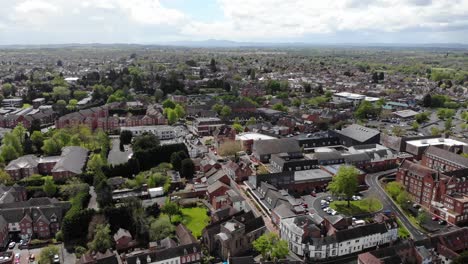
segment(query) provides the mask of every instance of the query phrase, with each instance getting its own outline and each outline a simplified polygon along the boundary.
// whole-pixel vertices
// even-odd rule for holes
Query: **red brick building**
[[[421,163],[425,166],[429,167],[436,170],[447,171],[452,171],[461,169],[468,168],[468,159],[462,156],[444,149],[433,146],[429,146],[422,156]]]
[[[468,221],[468,169],[454,171],[442,173],[422,165],[406,160],[400,167],[396,176],[396,180],[404,185],[405,189],[411,194],[414,202],[419,204],[451,223],[458,224]]]

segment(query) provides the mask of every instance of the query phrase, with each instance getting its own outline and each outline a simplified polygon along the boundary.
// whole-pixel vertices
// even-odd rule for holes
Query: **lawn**
[[[369,213],[376,212],[382,209],[383,207],[382,203],[378,199],[372,198],[366,198],[366,199],[355,201],[350,201],[350,207],[347,206],[348,201],[335,201],[330,204],[330,207],[335,210],[339,213],[346,215],[351,216]]]
[[[209,217],[205,208],[201,207],[193,207],[189,208],[182,208],[181,210],[182,214],[179,219],[176,215],[172,221],[179,220],[191,231],[193,235],[197,238],[201,237],[202,230],[208,225],[209,221]]]

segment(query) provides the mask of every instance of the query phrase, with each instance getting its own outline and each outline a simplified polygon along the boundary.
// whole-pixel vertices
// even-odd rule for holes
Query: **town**
[[[142,264],[243,263],[468,263],[468,89],[467,49],[382,48],[286,48],[281,47],[245,48],[190,48],[149,45],[66,45],[53,47],[0,48],[0,163],[0,264],[21,263]]]

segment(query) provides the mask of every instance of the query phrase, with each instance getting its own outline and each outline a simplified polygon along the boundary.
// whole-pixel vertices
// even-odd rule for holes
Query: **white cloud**
[[[182,22],[185,17],[183,13],[175,9],[166,8],[162,6],[159,0],[119,0],[118,3],[119,7],[125,11],[126,11],[130,18],[135,21],[142,24],[157,25],[176,25]]]
[[[290,38],[301,37],[310,34],[324,34],[344,31],[367,32],[398,32],[408,30],[458,30],[468,23],[468,0],[332,0],[323,1],[316,0],[217,0],[224,12],[225,20],[208,23],[203,23],[195,21],[183,27],[182,32],[187,35],[220,38],[241,39]]]

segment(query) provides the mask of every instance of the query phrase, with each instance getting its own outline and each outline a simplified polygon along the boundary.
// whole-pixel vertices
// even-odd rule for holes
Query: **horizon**
[[[82,44],[129,44],[156,45],[175,42],[201,42],[209,40],[231,41],[243,43],[301,43],[313,45],[372,44],[418,45],[437,44],[468,44],[468,0],[460,0],[455,4],[448,0],[332,0],[325,3],[316,1],[296,0],[286,2],[277,0],[202,0],[90,0],[86,1],[72,0],[18,0],[12,1],[0,0],[3,7],[0,11],[0,45],[60,45],[77,43]]]

